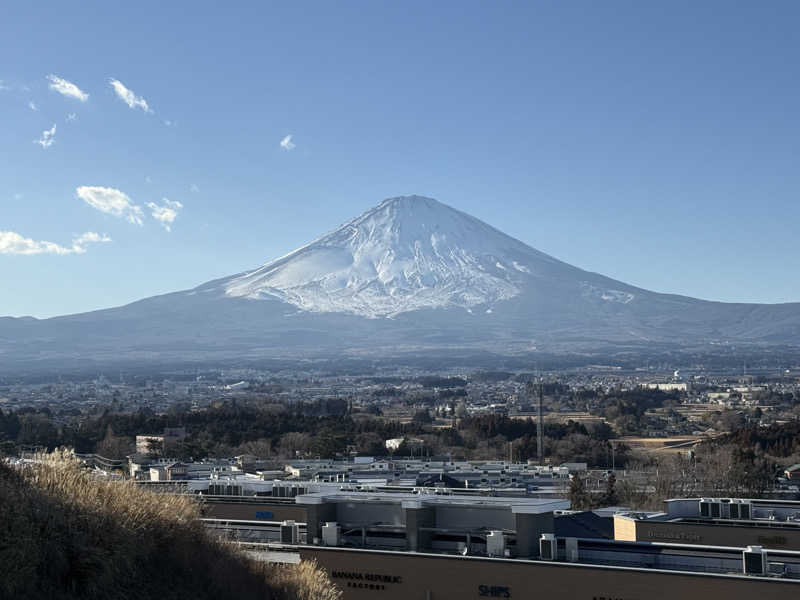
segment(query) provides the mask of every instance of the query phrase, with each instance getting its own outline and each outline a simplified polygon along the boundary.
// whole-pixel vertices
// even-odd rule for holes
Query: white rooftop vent
[[[487,535],[486,542],[486,550],[488,555],[494,557],[501,557],[505,556],[506,544],[505,536],[503,531],[496,530],[491,532]]]
[[[341,529],[337,522],[326,522],[321,529],[322,529],[322,541],[325,546],[340,546]]]

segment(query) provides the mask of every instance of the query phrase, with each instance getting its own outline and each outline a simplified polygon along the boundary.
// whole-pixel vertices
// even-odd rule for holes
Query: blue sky
[[[0,315],[49,316],[117,305],[151,295],[178,290],[256,266],[311,240],[390,196],[415,193],[435,197],[567,262],[650,289],[730,301],[800,301],[800,212],[798,38],[799,5],[794,2],[370,2],[216,3],[7,2],[0,9],[0,281]]]

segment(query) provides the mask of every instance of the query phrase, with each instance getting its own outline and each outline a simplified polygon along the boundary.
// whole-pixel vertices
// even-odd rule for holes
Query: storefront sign
[[[480,597],[501,598],[511,598],[511,588],[506,586],[499,586],[479,585],[478,588]]]
[[[382,574],[354,572],[331,571],[331,579],[342,579],[346,580],[347,587],[353,588],[373,590],[385,590],[387,585],[398,584],[402,584],[402,577]]]

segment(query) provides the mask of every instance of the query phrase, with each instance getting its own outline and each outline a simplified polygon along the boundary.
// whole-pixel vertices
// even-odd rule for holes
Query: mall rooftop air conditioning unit
[[[280,527],[280,542],[286,544],[299,544],[299,527],[295,521],[291,520],[284,520]]]
[[[322,540],[324,545],[329,546],[339,546],[341,542],[341,529],[337,522],[326,522],[322,529]]]
[[[765,575],[768,571],[767,552],[760,546],[748,546],[743,552],[743,570],[746,575]]]
[[[554,561],[557,557],[557,540],[554,534],[545,533],[541,535],[540,542],[540,559],[543,560]]]
[[[741,501],[739,508],[740,519],[745,520],[752,520],[752,508],[750,503],[745,501]]]
[[[488,555],[492,557],[501,557],[505,556],[506,544],[505,536],[503,531],[492,531],[487,535],[486,542],[486,550]]]
[[[566,538],[565,541],[566,560],[569,562],[579,562],[578,538]]]

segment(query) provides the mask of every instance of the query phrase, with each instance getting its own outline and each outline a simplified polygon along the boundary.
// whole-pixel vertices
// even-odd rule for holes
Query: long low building
[[[262,516],[256,520],[208,518],[205,525],[222,535],[240,542],[251,555],[265,561],[292,563],[312,558],[327,571],[347,600],[370,598],[444,600],[470,598],[518,598],[531,596],[594,600],[695,599],[758,600],[800,598],[800,552],[752,547],[678,544],[605,539],[604,523],[612,521],[601,514],[569,512],[567,501],[524,497],[477,497],[418,492],[400,493],[327,489],[283,499],[238,499],[229,505],[258,506]],[[278,520],[277,516],[291,510],[297,519]]]
[[[614,536],[616,540],[648,542],[676,542],[680,543],[725,546],[737,546],[758,545],[768,548],[800,551],[800,502],[794,501],[763,499],[708,498],[666,500],[666,512],[656,513],[622,513],[614,516]]]
[[[400,600],[456,600],[488,598],[553,598],[575,600],[704,600],[720,598],[727,600],[786,600],[800,598],[800,553],[779,553],[766,560],[757,552],[754,560],[745,559],[743,549],[694,547],[574,540],[572,553],[565,556],[566,545],[556,539],[556,553],[544,559],[495,558],[484,556],[466,556],[438,553],[422,553],[308,545],[244,544],[254,557],[276,562],[316,561],[343,592],[343,600],[375,599]],[[757,571],[745,572],[746,564],[757,565]]]

